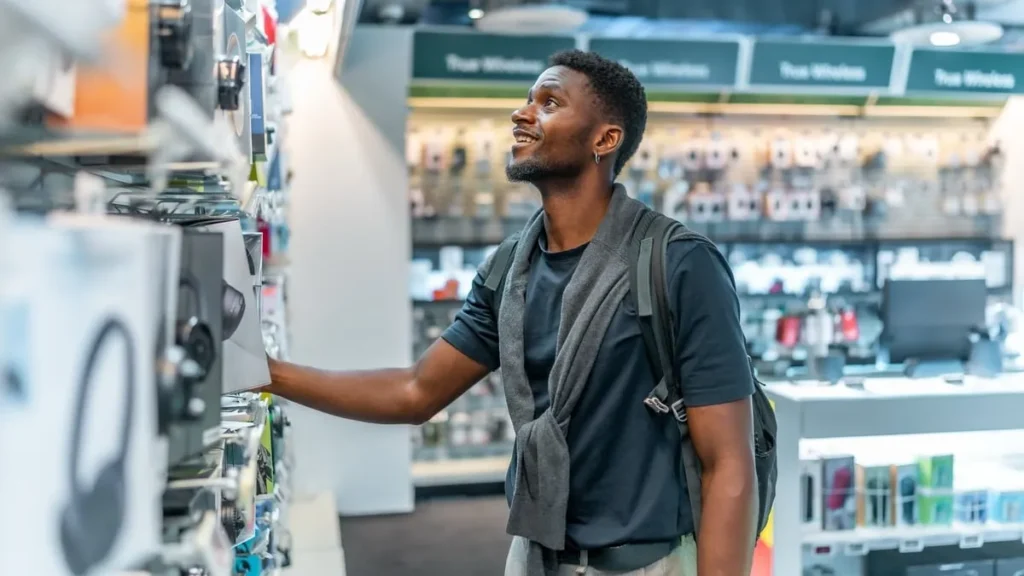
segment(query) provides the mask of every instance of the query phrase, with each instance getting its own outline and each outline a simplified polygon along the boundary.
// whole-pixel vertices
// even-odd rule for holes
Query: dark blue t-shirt
[[[570,491],[567,515],[567,547],[586,550],[631,543],[671,540],[694,531],[680,460],[680,433],[672,418],[652,413],[642,402],[655,385],[633,304],[627,297],[613,317],[585,388],[573,414],[567,436],[570,458]],[[677,335],[677,355],[685,400],[692,407],[732,402],[750,396],[754,389],[739,318],[739,306],[731,273],[723,256],[715,248],[690,239],[671,242],[666,256],[670,299]],[[547,252],[543,234],[532,258],[526,298],[525,341],[525,367],[533,392],[538,416],[549,406],[548,376],[554,362],[562,297],[585,247],[556,253]],[[495,311],[491,309],[492,295],[478,274],[465,305],[442,337],[461,352],[492,370],[499,369],[498,336]],[[514,458],[506,479],[506,495],[511,500],[516,466]]]

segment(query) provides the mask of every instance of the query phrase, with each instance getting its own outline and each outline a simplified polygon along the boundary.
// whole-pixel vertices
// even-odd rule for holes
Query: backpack
[[[693,516],[695,534],[699,530],[701,514],[701,466],[690,437],[685,405],[674,353],[675,334],[670,310],[665,272],[666,250],[670,239],[692,239],[715,246],[710,240],[688,229],[677,221],[652,210],[646,210],[634,230],[630,255],[632,267],[629,296],[636,308],[646,352],[657,385],[644,400],[645,405],[654,412],[675,419],[681,434],[681,463]],[[755,389],[752,399],[755,467],[758,499],[758,535],[765,528],[774,501],[777,476],[775,440],[777,431],[776,417],[762,383],[757,379],[752,359],[748,358]],[[494,255],[491,267],[484,279],[484,286],[493,293],[492,306],[496,312],[500,307],[503,288],[520,235],[516,233],[501,243]]]

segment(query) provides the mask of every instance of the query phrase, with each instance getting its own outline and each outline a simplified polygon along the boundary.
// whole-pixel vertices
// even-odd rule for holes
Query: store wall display
[[[1004,165],[998,143],[988,140],[987,125],[973,121],[949,121],[938,127],[924,122],[902,121],[841,122],[825,120],[782,121],[771,119],[720,118],[710,121],[652,116],[643,144],[619,178],[632,196],[687,223],[706,226],[729,223],[761,222],[831,228],[838,234],[873,233],[894,236],[919,235],[957,220],[961,229],[970,218],[981,218],[973,225],[977,231],[990,229],[989,220],[1002,214],[1001,173]],[[476,118],[424,111],[412,116],[405,150],[410,169],[410,204],[416,218],[522,219],[538,208],[539,199],[527,185],[506,183],[503,172],[505,145],[512,139],[506,123],[493,114],[482,113]],[[467,140],[487,142],[485,146],[469,147]],[[478,167],[473,172],[462,169],[468,164]]]
[[[651,114],[644,141],[619,178],[631,195],[714,239],[731,264],[742,306],[741,320],[749,348],[763,374],[784,374],[789,369],[815,367],[841,375],[844,365],[874,366],[879,357],[883,325],[879,307],[884,280],[893,277],[986,277],[994,303],[1008,298],[1013,256],[1012,243],[987,239],[998,233],[1002,212],[1002,155],[997,144],[989,140],[987,123],[974,121],[859,120],[720,117],[698,120],[684,116]],[[410,119],[406,147],[414,237],[410,295],[414,301],[415,355],[422,353],[454,319],[481,263],[502,238],[520,228],[525,217],[539,208],[539,196],[530,187],[505,181],[503,150],[511,141],[508,119],[484,110],[472,116],[416,109]],[[484,453],[450,446],[451,437],[438,431],[465,429],[463,419],[446,413],[427,433],[413,433],[418,459]],[[848,515],[833,512],[837,528],[852,523],[858,511],[856,494],[850,495]]]
[[[294,461],[289,448],[286,408],[266,396],[240,391],[268,382],[261,298],[267,285],[279,290],[273,317],[275,354],[287,349],[281,258],[266,263],[252,208],[240,204],[259,183],[267,158],[277,158],[275,194],[285,195],[288,165],[275,152],[284,133],[274,129],[281,118],[272,65],[257,62],[257,118],[248,109],[247,49],[270,55],[267,32],[274,20],[258,0],[247,1],[246,8],[263,17],[253,21],[222,0],[177,2],[122,0],[104,8],[117,11],[106,40],[87,32],[97,6],[64,11],[44,8],[46,22],[34,22],[1,47],[0,74],[12,75],[9,65],[56,72],[58,83],[43,85],[28,103],[0,93],[0,226],[0,436],[0,483],[12,519],[0,540],[1,572],[55,576],[118,573],[227,575],[244,565],[248,574],[272,573],[290,562],[284,527]],[[253,124],[266,158],[236,152],[234,145],[252,148]],[[54,182],[54,189],[19,188],[22,175]],[[249,187],[234,175],[236,164],[252,169],[256,182]],[[246,366],[234,365],[232,346],[248,349]],[[0,23],[13,21],[11,4],[0,5]],[[60,166],[61,178],[51,179],[38,166]],[[276,236],[285,228],[283,208],[274,218]],[[61,52],[63,65],[54,70],[48,57]],[[40,46],[39,55],[23,50],[21,44]],[[176,106],[161,106],[169,93]],[[286,241],[272,255],[283,257]]]

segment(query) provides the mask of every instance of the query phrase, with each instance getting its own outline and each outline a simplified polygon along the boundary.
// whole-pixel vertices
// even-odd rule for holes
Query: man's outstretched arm
[[[466,356],[443,339],[438,339],[411,368],[358,371],[326,371],[274,360],[270,361],[271,384],[266,391],[320,411],[350,419],[381,424],[422,424],[465,392],[489,372],[488,368]]]

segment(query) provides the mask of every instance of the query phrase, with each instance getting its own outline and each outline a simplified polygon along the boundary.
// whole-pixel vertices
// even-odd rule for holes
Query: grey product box
[[[852,456],[837,456],[823,459],[822,467],[822,494],[823,500],[822,513],[824,530],[829,531],[853,530],[856,526],[857,501],[855,461]]]
[[[1006,559],[997,559],[995,562],[995,576],[1024,576],[1024,558],[1010,558]]]
[[[173,424],[169,432],[169,463],[173,465],[202,453],[220,439],[221,414],[219,409],[223,383],[222,334],[222,277],[224,265],[223,250],[224,240],[221,234],[184,229],[181,240],[178,303],[178,317],[179,327],[189,325],[193,318],[209,330],[213,349],[203,353],[212,359],[203,377],[194,384],[193,395],[202,400],[206,408],[198,419],[181,421]]]
[[[192,18],[191,31],[192,36],[190,40],[193,50],[193,56],[188,66],[182,70],[167,70],[167,82],[183,89],[192,96],[207,116],[212,119],[216,105],[216,75],[214,70],[216,55],[213,0],[190,0]]]
[[[823,525],[822,518],[822,506],[823,502],[822,491],[822,463],[819,458],[801,460],[801,475],[800,479],[801,497],[801,521],[804,532],[816,532],[821,530]]]
[[[913,566],[907,568],[906,576],[996,576],[995,567],[996,565],[994,560],[985,560],[983,561],[974,561],[959,563],[923,566]]]

